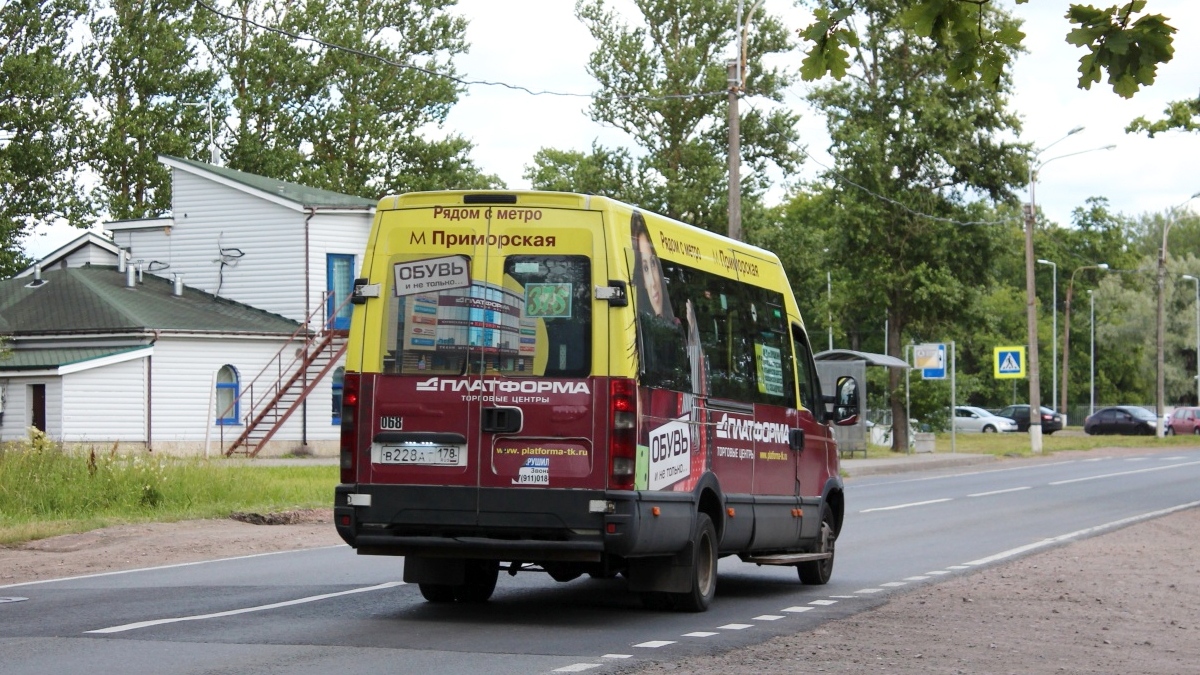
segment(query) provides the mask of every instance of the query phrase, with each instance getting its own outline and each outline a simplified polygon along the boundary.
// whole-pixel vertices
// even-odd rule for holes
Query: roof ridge
[[[147,321],[124,303],[113,297],[109,291],[112,287],[105,286],[92,279],[86,274],[75,272],[85,268],[79,267],[77,268],[68,268],[64,271],[70,274],[72,278],[76,279],[94,295],[102,300],[114,311],[140,328],[147,328]],[[96,266],[92,269],[101,269],[109,266]],[[115,272],[116,268],[112,268]],[[117,287],[124,288],[124,286]]]

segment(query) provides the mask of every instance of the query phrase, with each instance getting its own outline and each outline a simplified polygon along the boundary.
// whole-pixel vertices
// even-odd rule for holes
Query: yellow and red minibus
[[[493,594],[499,571],[544,571],[556,580],[621,575],[649,607],[703,611],[715,594],[718,557],[733,555],[762,564],[795,566],[802,583],[827,583],[845,507],[832,424],[853,424],[858,414],[857,382],[841,377],[832,395],[823,396],[802,318],[779,259],[767,251],[603,197],[551,192],[447,191],[393,195],[380,201],[354,292],[343,392],[340,483],[336,489],[335,518],[338,533],[361,554],[405,556],[403,577],[432,602],[485,601]]]

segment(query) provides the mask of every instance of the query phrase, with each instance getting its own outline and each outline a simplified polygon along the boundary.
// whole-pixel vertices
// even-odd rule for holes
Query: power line
[[[504,82],[481,80],[469,80],[415,65],[394,61],[383,56],[358,49],[326,41],[315,37],[303,35],[260,23],[249,18],[236,16],[223,12],[201,0],[197,0],[197,4],[212,13],[226,20],[246,24],[265,31],[285,36],[293,40],[310,42],[331,50],[340,51],[371,59],[395,68],[413,70],[434,77],[444,78],[466,87],[475,86],[486,86],[501,87],[535,96],[552,96],[576,98],[595,98],[641,100],[654,100],[687,99],[726,95],[726,91],[702,92],[682,94],[646,95],[603,95],[545,90],[534,90],[524,86]]]
[[[917,210],[897,200],[878,193],[854,181],[835,169],[828,166],[814,156],[804,147],[789,140],[796,150],[837,180],[861,191],[874,198],[894,206],[907,213],[916,217],[933,221],[962,226],[993,225],[1005,225],[1012,224],[1015,220],[981,221],[961,221],[956,219],[928,214]],[[770,117],[764,114],[762,118],[776,130],[782,137],[783,133]],[[752,104],[747,102],[750,108],[757,112],[763,113]],[[788,94],[795,96],[793,91]]]

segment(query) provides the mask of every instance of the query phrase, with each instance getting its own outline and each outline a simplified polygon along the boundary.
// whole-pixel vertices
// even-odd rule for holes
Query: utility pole
[[[727,62],[728,105],[728,170],[729,174],[728,219],[728,237],[741,241],[740,166],[740,120],[738,98],[741,83],[740,62],[735,59]]]

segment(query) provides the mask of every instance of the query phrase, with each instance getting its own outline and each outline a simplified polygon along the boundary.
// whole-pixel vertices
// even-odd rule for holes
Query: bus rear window
[[[510,256],[504,259],[504,274],[501,286],[474,279],[469,286],[434,292],[395,296],[394,288],[386,324],[384,372],[415,375],[449,375],[486,374],[512,376],[584,377],[591,373],[591,283],[590,260],[585,256]]]

